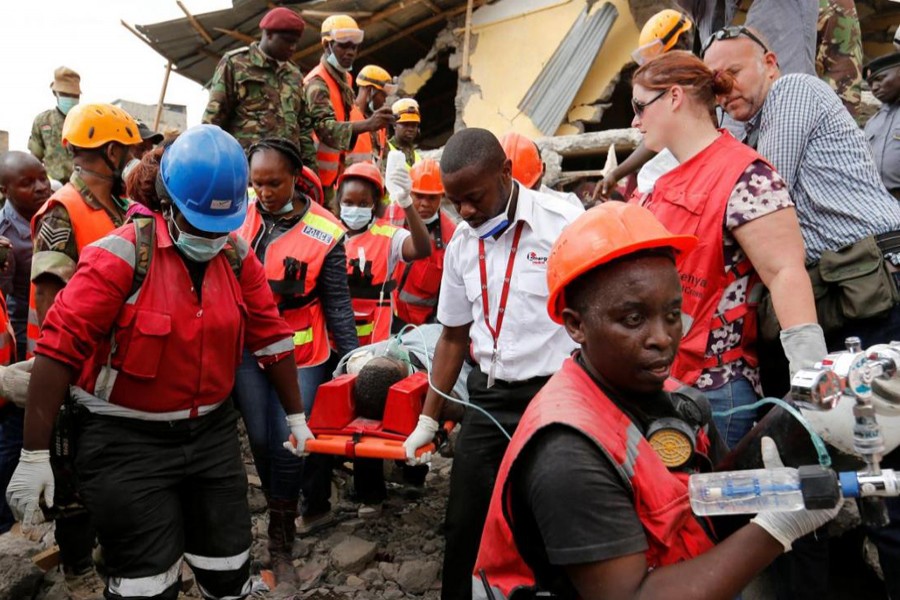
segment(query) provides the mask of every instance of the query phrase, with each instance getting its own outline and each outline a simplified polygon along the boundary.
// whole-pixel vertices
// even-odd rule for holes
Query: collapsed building
[[[415,96],[422,112],[421,148],[438,149],[455,130],[465,127],[483,127],[499,135],[512,130],[537,140],[547,165],[547,184],[571,188],[580,181],[600,178],[605,155],[612,144],[621,160],[639,143],[640,135],[631,128],[630,81],[635,66],[630,54],[637,45],[640,27],[659,9],[672,8],[713,15],[705,30],[745,19],[751,0],[481,0],[316,0],[278,3],[264,0],[233,0],[232,8],[193,16],[180,1],[185,18],[148,25],[125,26],[169,61],[169,69],[205,86],[223,54],[259,39],[258,21],[267,10],[281,4],[301,13],[307,24],[294,60],[305,73],[316,65],[321,54],[319,31],[322,21],[332,14],[350,14],[365,31],[366,39],[357,57],[357,67],[376,63],[398,77],[401,96]],[[867,60],[892,51],[891,40],[900,20],[900,4],[887,0],[856,1]]]

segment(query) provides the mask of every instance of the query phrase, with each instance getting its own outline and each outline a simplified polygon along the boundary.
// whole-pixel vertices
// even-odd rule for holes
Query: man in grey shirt
[[[900,199],[900,51],[880,57],[870,62],[864,70],[864,74],[873,94],[882,104],[879,110],[866,124],[865,133],[873,152],[876,166],[885,186],[895,198]]]

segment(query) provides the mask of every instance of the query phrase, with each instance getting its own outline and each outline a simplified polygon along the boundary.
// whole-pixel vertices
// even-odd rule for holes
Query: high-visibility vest
[[[0,294],[0,364],[5,366],[15,362],[16,353],[15,336],[10,320],[4,294]],[[0,396],[0,408],[2,408],[8,401]]]
[[[346,152],[329,146],[317,138],[317,151],[318,175],[324,187],[332,187],[342,170]],[[334,111],[336,121],[348,121],[350,115],[344,106],[340,86],[327,69],[320,63],[310,71],[304,78],[304,84],[308,83],[312,79],[318,77],[325,82],[329,92],[330,101]],[[346,84],[352,88],[352,77],[345,72]],[[351,113],[355,107],[351,107]]]
[[[429,257],[408,263],[398,263],[394,276],[397,286],[394,292],[394,314],[405,323],[419,325],[426,323],[435,314],[443,271],[443,260],[446,246],[454,233],[456,225],[440,208],[439,225],[431,231],[432,241],[432,251]]]
[[[496,600],[507,599],[516,589],[535,587],[535,575],[518,551],[512,529],[509,474],[524,447],[542,429],[554,424],[562,424],[580,431],[597,446],[599,452],[611,460],[628,488],[633,491],[634,508],[645,531],[648,547],[645,553],[648,570],[697,557],[715,545],[703,527],[692,514],[688,494],[688,473],[670,472],[637,427],[601,390],[572,358],[568,358],[529,404],[518,425],[501,463],[484,528],[473,577],[473,599],[480,600],[487,598],[480,575],[483,570]],[[697,437],[697,451],[704,454],[709,451],[709,438],[701,430]]]
[[[347,155],[344,162],[347,166],[360,162],[371,162],[380,167],[382,160],[382,152],[384,154],[388,145],[387,138],[387,130],[383,128],[373,132],[364,132],[359,134],[355,145]],[[367,119],[359,108],[354,105],[351,109],[350,121],[363,121]],[[377,139],[378,152],[376,149],[372,139]]]
[[[319,276],[326,256],[341,240],[345,232],[336,217],[314,202],[309,202],[309,207],[302,219],[286,232],[268,243],[265,254],[264,266],[268,282],[272,290],[280,312],[293,330],[294,353],[297,367],[318,366],[329,358],[330,350],[324,313],[317,286]],[[245,222],[237,233],[252,245],[265,226],[259,210],[259,203],[255,201],[249,206]]]
[[[390,336],[392,313],[391,300],[395,283],[388,272],[388,264],[392,238],[400,229],[379,219],[365,232],[348,238],[345,245],[347,254],[348,282],[356,323],[357,333],[361,346],[385,340]],[[366,264],[360,265],[364,257]]]
[[[727,203],[739,178],[754,161],[764,160],[758,153],[736,140],[723,129],[720,137],[701,152],[658,179],[651,193],[643,203],[672,233],[696,235],[701,241],[692,252],[677,259],[683,292],[682,312],[685,329],[672,370],[672,376],[689,385],[696,382],[703,370],[743,359],[750,367],[758,364],[755,347],[756,335],[756,294],[761,280],[746,257],[726,274],[723,247],[723,229]],[[710,332],[743,318],[741,345],[707,357]],[[744,303],[722,313],[717,310],[724,291],[732,282],[746,275],[750,277]]]
[[[71,183],[67,183],[50,198],[33,217],[31,223],[31,229],[32,239],[36,239],[38,233],[36,229],[44,214],[56,205],[62,205],[68,213],[74,234],[77,252],[80,255],[84,247],[103,237],[115,229],[115,224],[103,208],[94,208],[88,205],[77,190]],[[26,355],[27,359],[33,356],[33,352],[40,334],[35,298],[35,287],[33,283],[30,288],[26,336],[27,334]]]

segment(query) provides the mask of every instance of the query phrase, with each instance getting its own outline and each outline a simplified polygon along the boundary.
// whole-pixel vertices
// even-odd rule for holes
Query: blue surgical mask
[[[481,225],[473,229],[480,239],[485,239],[494,235],[501,231],[510,224],[508,216],[509,208],[515,187],[511,184],[510,193],[506,206],[502,212],[481,224]]]
[[[341,65],[333,52],[332,52],[327,55],[326,60],[329,64],[341,73],[345,73],[352,70],[352,68],[350,69],[345,68]]]
[[[57,99],[57,104],[58,108],[62,114],[67,115],[70,110],[79,103],[79,98],[70,97],[62,96],[58,96]]]
[[[373,211],[373,207],[365,207],[341,205],[340,210],[340,216],[343,223],[352,231],[357,231],[366,227],[372,219]]]
[[[175,247],[187,258],[196,262],[208,262],[218,255],[225,246],[228,240],[228,235],[210,239],[181,231],[170,211],[167,217],[170,227],[170,236],[172,233],[172,227],[174,227],[177,237],[173,235]]]
[[[271,214],[278,216],[285,215],[293,211],[294,206],[293,205],[293,201],[289,200],[282,208],[276,211],[272,211]]]

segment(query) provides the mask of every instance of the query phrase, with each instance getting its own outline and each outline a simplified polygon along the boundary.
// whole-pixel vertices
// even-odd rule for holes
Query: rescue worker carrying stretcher
[[[647,209],[631,204],[607,203],[588,211],[563,232],[550,253],[547,271],[550,317],[562,325],[580,348],[545,385],[525,410],[500,467],[475,567],[472,587],[475,600],[534,598],[539,590],[564,599],[688,598],[733,599],[750,580],[781,553],[791,550],[791,542],[828,522],[839,509],[762,513],[717,545],[708,524],[692,516],[687,490],[688,473],[700,464],[715,440],[714,425],[706,431],[677,410],[676,395],[663,392],[682,337],[682,292],[675,260],[698,246],[694,235],[672,235]],[[649,434],[656,421],[675,418],[696,435],[695,450],[683,467],[669,468],[651,444]],[[762,455],[768,469],[782,465],[775,444],[766,437]]]
[[[83,409],[75,466],[84,503],[95,519],[108,577],[105,595],[108,599],[142,597],[174,600],[179,594],[182,560],[191,566],[204,598],[245,598],[251,591],[249,550],[251,539],[246,477],[236,430],[237,415],[229,398],[243,347],[249,348],[264,367],[283,404],[298,455],[312,435],[306,424],[296,377],[293,331],[278,314],[263,268],[245,242],[228,233],[243,223],[247,202],[247,162],[239,142],[216,126],[199,125],[182,134],[162,155],[151,216],[141,216],[83,249],[76,271],[47,314],[38,344],[26,411],[24,449],[7,494],[10,505],[19,516],[38,514],[40,502],[52,506],[55,480],[47,452],[53,422],[62,405]]]

